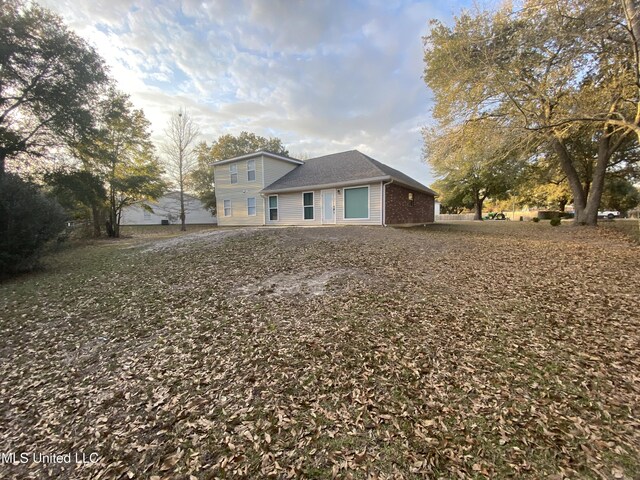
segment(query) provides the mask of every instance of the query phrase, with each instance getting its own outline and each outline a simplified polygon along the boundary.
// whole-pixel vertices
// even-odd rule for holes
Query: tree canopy
[[[524,166],[520,152],[521,147],[515,138],[507,135],[497,136],[492,121],[487,120],[467,124],[457,129],[449,129],[446,133],[433,129],[425,131],[425,155],[429,159],[434,171],[441,179],[435,185],[442,195],[441,201],[448,208],[475,208],[475,219],[481,219],[483,203],[487,198],[502,199],[509,195],[519,182]]]
[[[142,110],[135,109],[126,94],[111,89],[106,97],[100,102],[98,126],[93,136],[84,139],[89,164],[106,181],[108,188],[108,214],[107,233],[118,238],[121,213],[123,208],[136,202],[157,199],[165,190],[166,184],[162,179],[163,170],[158,159],[155,155],[154,147],[150,139],[150,122],[146,119]]]
[[[632,134],[638,121],[640,83],[638,45],[634,30],[639,21],[633,1],[597,2],[586,0],[564,0],[549,2],[527,0],[515,10],[509,2],[495,12],[464,12],[456,18],[452,28],[434,20],[430,34],[425,39],[425,81],[436,97],[433,115],[437,123],[435,138],[447,136],[477,122],[490,121],[495,125],[495,137],[516,135],[528,149],[522,151],[523,158],[534,163],[543,153],[561,168],[571,189],[578,223],[595,224],[607,169],[611,169],[619,160],[616,155]],[[581,167],[586,161],[593,166],[581,179]],[[465,140],[480,143],[483,138]]]
[[[60,17],[37,5],[16,0],[5,0],[0,5],[0,36],[2,43],[0,50],[0,176],[4,171],[6,161],[21,154],[40,154],[43,147],[57,141],[73,132],[91,129],[93,119],[91,111],[101,89],[108,81],[104,63],[97,53],[64,25]]]

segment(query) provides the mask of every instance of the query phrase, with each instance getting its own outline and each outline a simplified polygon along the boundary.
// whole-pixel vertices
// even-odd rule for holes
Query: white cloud
[[[258,134],[280,136],[291,151],[315,155],[356,148],[427,183],[431,181],[428,170],[420,161],[422,140],[419,127],[428,122],[428,92],[422,80],[422,37],[430,17],[446,18],[452,13],[422,2],[383,1],[366,4],[327,1],[295,2],[284,0],[230,0],[211,2],[184,0],[180,4],[168,1],[136,0],[44,0],[43,4],[62,15],[70,26],[91,43],[105,59],[122,90],[130,94],[135,104],[144,109],[153,126],[156,140],[160,140],[169,115],[185,106],[199,122],[205,139],[210,140],[220,135],[248,130]]]

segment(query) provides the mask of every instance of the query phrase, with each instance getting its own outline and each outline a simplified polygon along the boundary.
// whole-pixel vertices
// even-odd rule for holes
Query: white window
[[[247,198],[247,212],[249,216],[255,216],[256,214],[256,201],[255,197],[250,197],[252,198]]]
[[[257,180],[256,179],[255,160],[248,160],[247,163],[247,179],[249,182]]]
[[[230,183],[233,184],[239,183],[238,182],[237,164],[235,163],[229,165],[230,177]]]
[[[232,200],[224,200],[224,215],[225,217],[229,217],[232,216],[231,201]]]
[[[314,220],[314,192],[305,192],[302,194],[303,198],[303,218],[306,220]]]
[[[151,211],[145,210],[143,212],[143,216],[144,220],[150,220],[152,218],[152,214]]]
[[[278,219],[278,197],[277,195],[273,195],[268,197],[269,207],[269,220],[273,221],[277,221]]]

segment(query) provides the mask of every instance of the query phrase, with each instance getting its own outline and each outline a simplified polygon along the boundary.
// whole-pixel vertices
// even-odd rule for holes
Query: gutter
[[[262,225],[266,227],[266,217],[268,213],[268,203],[264,201],[267,199],[267,195],[263,193],[258,192],[262,200],[263,206],[263,212]]]
[[[392,178],[389,182],[385,183],[382,184],[382,224],[385,228],[387,226],[386,221],[386,186],[391,184],[395,182]]]

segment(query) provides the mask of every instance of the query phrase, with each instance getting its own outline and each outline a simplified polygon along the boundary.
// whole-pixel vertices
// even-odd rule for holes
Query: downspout
[[[260,193],[263,203],[263,226],[266,226],[266,219],[268,211],[268,206],[265,200],[267,198],[264,193]]]
[[[382,183],[382,225],[386,227],[386,186],[391,184],[395,181],[392,178],[390,181],[386,183]]]
[[[268,201],[266,202],[264,201],[268,198],[264,193],[260,193],[261,198],[262,196],[263,204],[263,226],[266,226],[266,221],[268,213]],[[266,188],[265,179],[264,156],[265,155],[261,155],[261,170],[262,189]]]

